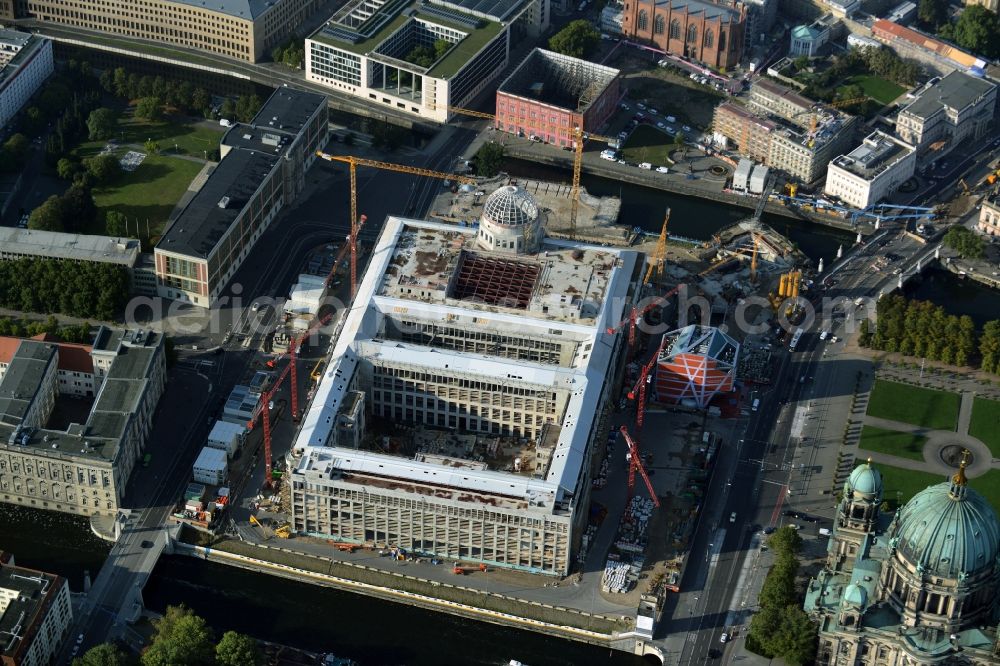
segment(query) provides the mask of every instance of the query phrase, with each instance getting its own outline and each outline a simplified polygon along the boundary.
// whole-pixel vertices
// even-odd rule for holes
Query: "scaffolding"
[[[505,93],[582,113],[590,107],[618,75],[618,70],[605,66],[536,48],[499,88],[499,92]]]

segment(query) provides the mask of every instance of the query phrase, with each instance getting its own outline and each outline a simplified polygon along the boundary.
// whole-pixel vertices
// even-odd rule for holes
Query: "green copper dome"
[[[843,603],[851,605],[862,609],[866,606],[867,600],[867,592],[863,587],[857,584],[852,583],[845,587],[843,598]]]
[[[950,481],[932,486],[918,493],[900,510],[891,537],[899,553],[908,561],[928,573],[947,578],[961,578],[994,566],[1000,547],[1000,521],[993,509],[981,495],[967,486],[963,468]]]
[[[864,464],[860,465],[854,469],[845,485],[845,489],[855,492],[867,495],[873,495],[879,498],[882,498],[883,487],[882,478],[880,473],[869,461]]]

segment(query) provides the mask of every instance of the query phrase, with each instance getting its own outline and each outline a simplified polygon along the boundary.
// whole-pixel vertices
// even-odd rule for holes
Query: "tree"
[[[779,611],[777,627],[768,642],[770,650],[777,656],[783,658],[785,663],[791,666],[803,666],[814,663],[817,638],[817,627],[803,610],[796,605],[789,604]]]
[[[83,164],[86,170],[92,177],[95,183],[106,183],[111,182],[122,173],[121,165],[118,159],[113,155],[105,153],[89,158],[84,159]]]
[[[90,189],[84,186],[74,184],[61,196],[64,219],[64,226],[67,231],[80,232],[84,231],[92,225],[96,218],[97,209],[91,193]]]
[[[69,181],[72,181],[78,170],[78,165],[69,158],[60,158],[56,166],[57,175],[61,179]]]
[[[996,14],[983,6],[971,4],[965,7],[955,23],[941,31],[942,36],[954,40],[958,45],[970,50],[974,53],[992,58],[996,58],[1000,53],[1000,23]]]
[[[128,75],[125,69],[121,67],[114,69],[113,78],[114,93],[119,97],[127,97],[129,93],[128,84]]]
[[[38,136],[45,127],[46,122],[45,117],[41,109],[37,106],[30,106],[25,112],[23,127],[27,133],[33,136]]]
[[[249,636],[232,631],[227,631],[215,647],[216,662],[217,666],[262,666],[264,659],[256,640]]]
[[[52,231],[64,231],[64,206],[61,197],[56,195],[52,195],[38,207],[32,211],[29,218],[28,227],[30,229]]]
[[[156,154],[159,152],[160,148],[159,144],[151,139],[147,139],[144,143],[144,148],[148,154]]]
[[[937,29],[948,21],[948,4],[947,0],[919,0],[917,18],[925,28],[936,31]]]
[[[109,210],[105,215],[105,233],[110,236],[124,236],[127,232],[127,217],[119,211],[113,210]]]
[[[203,88],[200,87],[193,90],[191,101],[191,108],[202,111],[209,109],[211,103],[209,93]]]
[[[147,96],[139,99],[135,109],[135,113],[136,117],[153,121],[158,120],[162,115],[162,100],[154,96]]]
[[[203,619],[193,614],[191,610],[183,606],[168,606],[164,617],[154,622],[155,633],[151,644],[141,657],[142,666],[175,666],[181,664],[188,666],[211,666],[214,662],[212,632]]]
[[[673,143],[677,149],[683,148],[685,144],[685,136],[683,132],[679,131],[674,135]]]
[[[250,122],[259,110],[262,105],[260,98],[255,94],[247,96],[242,94],[238,99],[235,105],[235,113],[238,120],[245,123]]]
[[[492,177],[497,175],[500,171],[503,165],[504,153],[504,145],[496,142],[490,141],[481,146],[474,157],[474,161],[477,175],[481,177]]]
[[[116,645],[111,643],[102,643],[90,649],[81,656],[73,660],[73,666],[131,666],[136,662],[132,655],[124,651]]]
[[[90,112],[87,119],[88,136],[89,140],[105,140],[112,137],[115,131],[115,113],[110,109],[105,107],[101,107]]]
[[[237,113],[236,104],[232,99],[226,97],[220,108],[220,116],[225,119],[236,120]]]
[[[550,38],[548,45],[550,50],[576,58],[585,58],[594,51],[600,42],[600,33],[590,22],[581,19],[570,22],[561,30]]]
[[[964,226],[956,225],[949,229],[943,238],[943,242],[949,247],[960,253],[964,258],[971,259],[981,259],[984,254],[984,244],[982,238]]]
[[[23,166],[30,144],[26,136],[21,133],[14,133],[3,145],[3,151],[6,157],[10,160],[17,166]]]

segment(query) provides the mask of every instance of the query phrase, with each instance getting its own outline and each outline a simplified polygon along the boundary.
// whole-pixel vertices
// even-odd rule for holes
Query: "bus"
[[[803,334],[803,328],[798,328],[795,332],[793,336],[789,345],[789,350],[794,351],[800,340]]]

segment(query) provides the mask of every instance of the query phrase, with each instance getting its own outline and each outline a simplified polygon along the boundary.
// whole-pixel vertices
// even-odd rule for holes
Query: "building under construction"
[[[583,60],[536,48],[498,88],[496,101],[495,126],[499,130],[527,137],[536,137],[541,141],[563,147],[573,147],[573,130],[580,126],[585,131],[595,131],[605,123],[615,110],[621,94],[619,70]]]
[[[554,575],[567,574],[587,522],[593,451],[607,434],[599,431],[601,415],[614,392],[613,376],[622,348],[621,336],[605,329],[621,319],[634,289],[640,255],[636,252],[545,238],[545,214],[524,189],[505,185],[487,197],[478,228],[390,217],[381,234],[293,448],[292,499],[293,529],[313,536]]]
[[[717,328],[695,325],[691,325],[665,334],[657,360],[655,375],[656,399],[660,402],[675,404],[690,400],[700,409],[705,409],[715,397],[733,391],[740,344]]]

